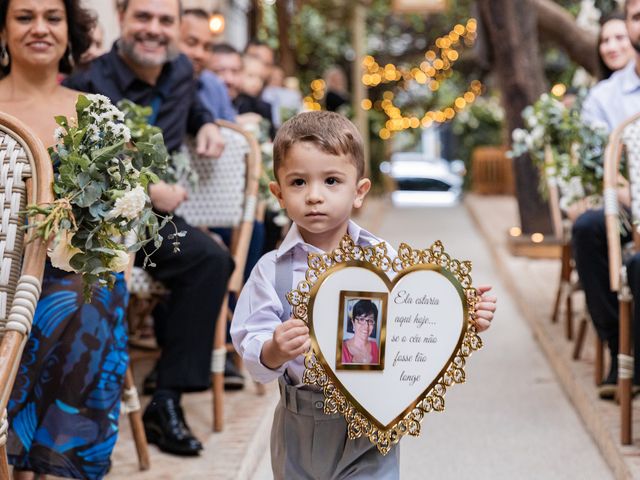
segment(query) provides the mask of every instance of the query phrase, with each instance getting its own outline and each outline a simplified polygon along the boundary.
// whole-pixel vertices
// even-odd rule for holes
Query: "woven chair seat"
[[[156,281],[148,272],[143,269],[138,267],[134,267],[131,272],[131,276],[128,287],[130,293],[138,295],[145,298],[152,296],[160,296],[168,294],[168,290],[160,281]]]

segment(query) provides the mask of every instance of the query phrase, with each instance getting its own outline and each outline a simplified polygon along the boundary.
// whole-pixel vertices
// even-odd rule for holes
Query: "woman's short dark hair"
[[[353,322],[356,318],[363,315],[367,316],[372,315],[375,323],[377,322],[378,313],[378,309],[374,302],[370,300],[366,299],[362,299],[357,301],[353,308],[351,317],[348,320],[347,328],[347,332],[354,333]],[[374,322],[374,327],[370,336],[375,338],[376,332],[375,324]]]
[[[78,64],[82,55],[91,46],[91,32],[96,23],[96,18],[90,11],[82,7],[80,0],[63,0],[67,19],[69,44],[71,48],[71,54],[74,64]],[[11,0],[0,2],[0,31],[3,31],[6,27],[8,7]],[[59,67],[59,71],[66,74],[71,73],[73,68],[69,61],[67,51],[60,61]],[[6,67],[2,67],[2,72],[0,76],[6,76],[10,71],[11,63]]]
[[[602,34],[603,26],[608,22],[614,20],[620,20],[625,22],[626,18],[625,13],[620,11],[614,11],[610,13],[601,17],[599,21],[600,28],[598,33],[597,44],[597,56],[600,69],[600,80],[606,79],[610,77],[614,71],[609,68],[604,61],[600,52],[600,46],[602,39]]]

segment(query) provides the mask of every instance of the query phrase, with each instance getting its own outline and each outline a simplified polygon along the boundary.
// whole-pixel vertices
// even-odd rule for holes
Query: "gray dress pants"
[[[288,385],[281,376],[279,383],[281,397],[275,411],[271,435],[271,454],[272,468],[275,480],[311,480],[374,479],[395,480],[399,479],[399,445],[395,445],[385,457],[377,449],[367,438],[362,437],[355,440],[349,440],[347,436],[347,425],[341,414],[327,415],[323,412],[323,396],[321,392],[301,389]]]

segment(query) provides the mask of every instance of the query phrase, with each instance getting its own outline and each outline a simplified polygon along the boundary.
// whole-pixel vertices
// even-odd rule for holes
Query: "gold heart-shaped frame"
[[[452,259],[445,251],[442,243],[438,240],[429,248],[422,250],[414,249],[406,244],[400,244],[396,258],[390,258],[386,244],[382,243],[367,247],[357,246],[347,234],[333,252],[321,254],[309,254],[307,276],[287,296],[295,317],[309,323],[312,347],[305,358],[304,384],[320,387],[325,397],[324,408],[326,414],[340,413],[347,421],[349,439],[355,439],[365,435],[384,455],[405,435],[420,436],[421,422],[426,413],[444,410],[446,389],[456,383],[464,383],[466,378],[464,370],[466,359],[472,352],[482,348],[482,341],[477,334],[475,326],[475,308],[479,299],[477,291],[471,284],[471,262]],[[389,291],[402,276],[419,269],[434,270],[444,275],[459,291],[464,305],[464,327],[456,346],[438,374],[428,386],[402,413],[387,425],[383,425],[364,408],[360,404],[341,383],[329,366],[320,349],[315,337],[312,318],[314,298],[324,280],[337,271],[348,266],[360,266],[368,269],[383,277]],[[387,272],[396,273],[396,278],[389,280]]]

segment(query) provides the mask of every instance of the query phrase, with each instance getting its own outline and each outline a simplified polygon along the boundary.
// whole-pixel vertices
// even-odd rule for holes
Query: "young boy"
[[[301,383],[304,367],[304,354],[310,347],[309,330],[303,321],[292,318],[286,294],[305,278],[308,254],[333,251],[347,232],[358,245],[368,246],[383,242],[350,220],[352,209],[360,207],[371,186],[370,180],[364,177],[364,160],[362,140],[355,126],[347,118],[332,112],[305,112],[294,117],[281,126],[274,141],[274,170],[277,182],[271,182],[270,189],[293,221],[293,225],[279,248],[263,256],[250,275],[237,304],[231,328],[233,343],[255,381],[266,383],[278,378],[281,397],[275,413],[271,436],[271,458],[275,479],[399,479],[399,447],[395,447],[384,457],[366,437],[348,441],[346,423],[341,416],[323,414],[323,393]],[[495,298],[484,297],[476,313],[479,331],[488,328],[495,309]],[[486,293],[491,287],[480,287],[480,294]]]

